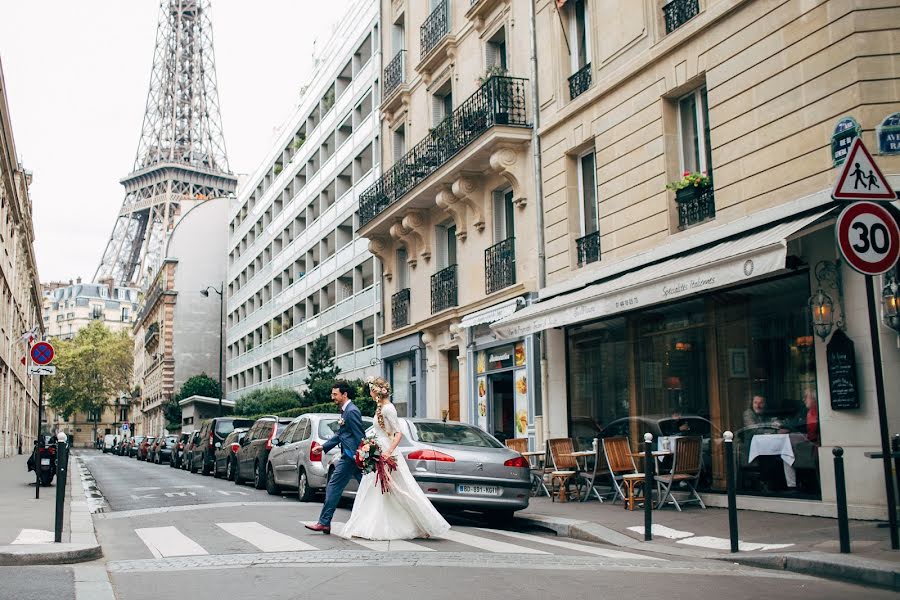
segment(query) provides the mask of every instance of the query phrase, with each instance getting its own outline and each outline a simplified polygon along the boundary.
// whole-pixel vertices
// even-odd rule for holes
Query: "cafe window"
[[[817,456],[822,434],[819,430],[814,344],[806,302],[809,294],[807,273],[803,273],[749,286],[723,291],[675,303],[665,304],[568,330],[570,435],[586,448],[594,437],[626,436],[636,451],[645,433],[652,433],[661,450],[664,441],[684,436],[700,436],[703,467],[700,490],[725,491],[724,455],[720,447],[723,431],[734,431],[738,492],[801,498],[820,498]],[[790,441],[795,463],[787,469],[780,456],[771,455],[767,443]]]

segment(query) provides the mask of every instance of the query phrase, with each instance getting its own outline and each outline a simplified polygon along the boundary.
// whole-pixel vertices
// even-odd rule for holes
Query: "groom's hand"
[[[318,456],[322,454],[323,450],[321,446],[317,446],[312,449],[312,453],[313,455]]]

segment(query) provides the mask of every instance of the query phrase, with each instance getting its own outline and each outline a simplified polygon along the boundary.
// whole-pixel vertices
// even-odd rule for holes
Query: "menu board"
[[[837,410],[860,408],[859,395],[856,373],[855,351],[853,341],[839,328],[833,335],[827,346],[827,367],[832,408]]]

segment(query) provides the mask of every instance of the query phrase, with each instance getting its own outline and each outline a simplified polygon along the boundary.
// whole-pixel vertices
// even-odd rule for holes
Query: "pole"
[[[900,549],[900,537],[898,537],[896,506],[894,494],[890,448],[887,420],[881,349],[878,325],[878,317],[874,302],[874,287],[872,275],[865,275],[869,326],[872,344],[873,360],[882,454],[883,468],[891,542],[891,547],[895,550]]]
[[[66,488],[68,473],[67,465],[68,461],[68,446],[67,441],[58,439],[57,444],[57,473],[56,496],[55,529],[55,536],[54,541],[59,544],[62,540],[62,533],[64,517],[64,508]]]
[[[40,494],[41,481],[40,474],[40,450],[43,446],[43,439],[41,433],[41,424],[43,416],[42,397],[42,390],[43,376],[38,376],[39,385],[38,386],[38,412],[37,435],[37,443],[34,448],[34,464],[36,477],[35,490],[35,499],[40,499]]]
[[[723,433],[726,467],[726,478],[728,505],[728,514],[730,541],[730,549],[732,553],[738,552],[739,548],[738,525],[736,507],[736,498],[734,464],[733,434],[730,430]]]
[[[222,411],[222,397],[225,392],[223,382],[224,348],[224,323],[224,281],[222,281],[219,293],[220,297],[220,329],[219,352],[219,383],[220,389],[218,403],[218,416],[223,416]]]
[[[836,492],[837,515],[839,530],[839,535],[840,553],[850,553],[850,548],[849,527],[847,505],[843,458],[844,450],[840,447],[835,447],[832,451],[834,458],[834,468]]]
[[[653,496],[652,489],[655,470],[655,466],[653,462],[652,449],[653,434],[649,433],[645,433],[644,438],[645,450],[645,462],[644,469],[645,473],[644,490],[644,537],[645,541],[652,541],[652,512]]]

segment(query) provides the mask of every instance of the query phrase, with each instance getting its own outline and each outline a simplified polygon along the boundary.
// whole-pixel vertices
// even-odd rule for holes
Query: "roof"
[[[197,395],[194,395],[179,401],[179,406],[183,406],[196,403],[207,404],[213,404],[218,405],[221,399],[217,398],[214,398]],[[234,407],[235,401],[222,398],[221,401],[222,406],[230,407]]]

